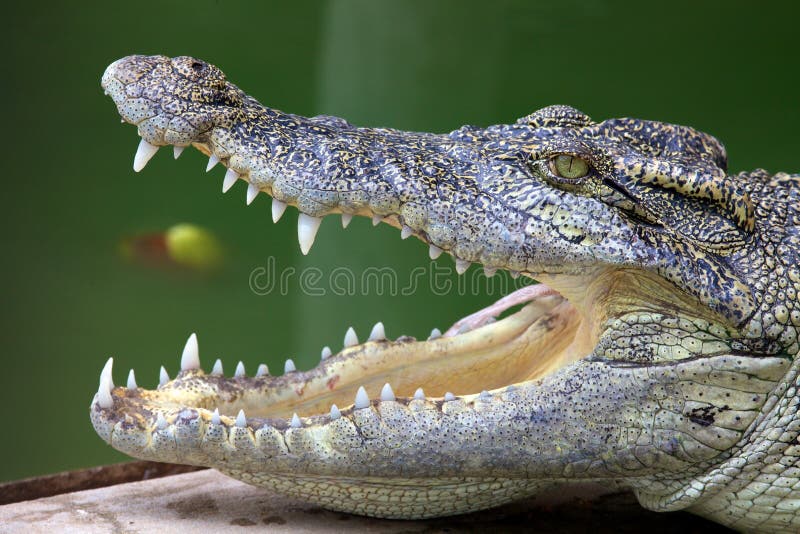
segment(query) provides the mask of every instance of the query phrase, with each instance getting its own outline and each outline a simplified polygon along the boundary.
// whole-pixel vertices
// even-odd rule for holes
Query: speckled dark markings
[[[111,387],[108,376],[90,410],[97,432],[115,447],[137,457],[214,466],[238,478],[341,510],[385,517],[430,517],[484,508],[572,481],[608,481],[634,489],[642,505],[655,510],[687,509],[741,530],[797,532],[800,527],[798,329],[800,325],[800,176],[763,171],[728,175],[726,151],[714,137],[687,127],[630,118],[596,122],[570,106],[548,106],[509,125],[465,126],[448,134],[411,133],[382,128],[359,128],[334,117],[305,118],[265,107],[227,81],[219,69],[198,59],[132,56],[111,64],[102,80],[124,120],[135,125],[147,145],[194,146],[217,159],[253,186],[315,218],[334,213],[376,216],[461,260],[532,276],[547,283],[565,297],[540,298],[506,320],[452,337],[421,342],[405,337],[348,347],[310,371],[273,376],[224,378],[191,367],[154,391]],[[349,405],[359,383],[386,379],[400,395],[319,416],[327,402]],[[526,367],[567,355],[551,370],[499,374],[504,362],[521,352],[528,358],[513,360]],[[445,390],[442,377],[452,381],[453,397],[411,398],[417,385]],[[468,377],[475,354],[492,354],[478,379]],[[414,384],[403,382],[413,365],[428,369]],[[239,408],[249,411],[243,426],[233,420]],[[304,417],[289,421],[293,409]]]

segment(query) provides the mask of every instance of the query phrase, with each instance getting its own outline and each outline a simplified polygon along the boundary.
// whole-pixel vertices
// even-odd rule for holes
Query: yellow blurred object
[[[223,262],[224,252],[221,243],[213,233],[199,226],[188,223],[181,223],[170,227],[166,231],[134,235],[122,238],[119,244],[119,253],[126,260],[150,267],[166,270],[180,268],[198,272],[207,273],[217,271]]]
[[[180,223],[169,228],[165,233],[165,243],[168,256],[177,264],[197,271],[212,271],[217,269],[221,266],[223,258],[223,252],[221,244],[214,234],[204,228],[188,223]]]

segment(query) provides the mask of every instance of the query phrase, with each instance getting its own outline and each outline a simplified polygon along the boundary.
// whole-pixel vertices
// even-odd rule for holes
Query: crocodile
[[[644,508],[657,511],[686,510],[741,531],[796,532],[800,529],[800,349],[800,175],[758,170],[729,175],[725,148],[715,137],[689,127],[627,117],[597,122],[571,106],[548,106],[507,125],[465,126],[444,135],[359,127],[332,116],[302,117],[266,107],[228,81],[219,68],[197,58],[134,55],[111,63],[100,85],[113,100],[123,121],[136,126],[141,140],[132,165],[138,173],[162,146],[173,145],[175,158],[189,145],[209,156],[208,169],[224,164],[223,193],[242,179],[249,205],[263,192],[272,197],[272,219],[277,222],[290,204],[297,208],[300,251],[308,255],[324,215],[339,214],[345,227],[355,214],[388,224],[426,243],[432,259],[447,251],[459,273],[478,263],[489,277],[499,269],[539,281],[464,319],[443,334],[434,329],[429,339],[389,338],[379,322],[363,344],[351,328],[338,354],[325,347],[317,367],[301,372],[290,359],[277,377],[263,364],[252,377],[241,362],[228,377],[218,359],[209,373],[201,368],[196,334],[187,341],[174,379],[163,368],[157,389],[139,388],[132,370],[125,386],[114,386],[109,358],[89,410],[97,434],[115,448],[136,458],[213,467],[232,477],[338,511],[387,518],[424,518],[465,513],[586,482],[631,490]]]

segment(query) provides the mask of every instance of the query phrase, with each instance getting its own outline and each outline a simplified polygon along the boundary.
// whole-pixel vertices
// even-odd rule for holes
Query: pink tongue
[[[539,298],[554,295],[560,295],[557,291],[544,284],[539,283],[534,285],[524,287],[500,299],[493,304],[472,314],[461,319],[455,323],[444,333],[444,337],[451,337],[477,328],[492,322],[504,311],[513,306],[530,302]]]

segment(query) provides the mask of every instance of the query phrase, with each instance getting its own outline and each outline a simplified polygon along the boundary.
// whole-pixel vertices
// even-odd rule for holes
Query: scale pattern
[[[347,388],[376,361],[409,361],[431,366],[431,376],[459,374],[436,359],[463,350],[465,362],[490,346],[477,331],[420,343],[408,337],[352,344],[306,373],[289,366],[283,377],[207,374],[192,363],[151,392],[134,385],[114,388],[107,368],[90,411],[97,434],[118,449],[139,458],[213,466],[237,478],[316,502],[329,508],[382,517],[430,517],[478,510],[578,480],[633,488],[643,506],[660,511],[687,509],[743,531],[800,531],[800,299],[800,175],[763,171],[729,174],[725,149],[714,137],[684,126],[627,118],[596,121],[571,106],[549,106],[508,125],[466,126],[446,134],[413,133],[384,128],[359,128],[333,116],[303,117],[265,107],[229,82],[217,67],[191,57],[131,56],[110,64],[101,81],[125,122],[135,124],[143,141],[134,166],[139,171],[160,145],[194,146],[228,168],[227,176],[247,181],[252,194],[268,193],[281,211],[289,203],[300,211],[299,239],[310,248],[321,217],[332,214],[362,215],[397,226],[465,266],[475,263],[543,280],[563,295],[542,297],[513,317],[484,329],[512,362],[520,350],[508,332],[561,346],[589,339],[592,346],[554,372],[512,384],[491,384],[487,391],[433,398],[383,390],[378,401],[357,395],[354,404],[319,415],[318,404],[336,388]],[[285,417],[286,406],[304,406],[304,417]]]

